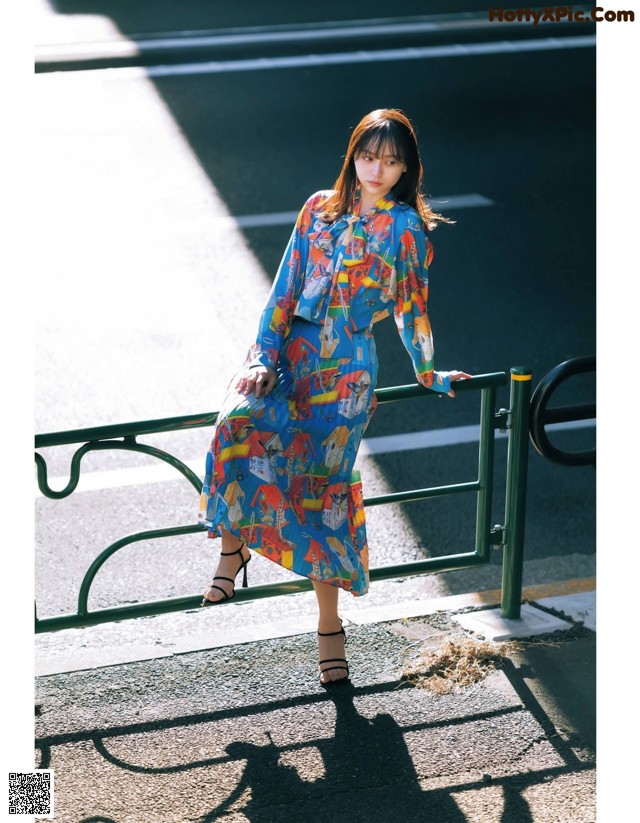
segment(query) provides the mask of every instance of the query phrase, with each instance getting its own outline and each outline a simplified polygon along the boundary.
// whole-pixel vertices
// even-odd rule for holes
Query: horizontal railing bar
[[[35,448],[41,448],[106,439],[122,437],[133,437],[144,434],[161,433],[171,431],[183,430],[214,425],[219,412],[209,412],[199,415],[189,415],[152,420],[110,425],[58,432],[38,434],[35,438]]]
[[[441,396],[441,393],[415,383],[409,385],[376,389],[375,393],[378,403],[383,403],[410,398],[428,396]],[[506,373],[500,372],[473,376],[468,379],[456,381],[454,386],[456,393],[461,392],[479,390],[506,385],[508,381]]]
[[[198,609],[202,600],[202,594],[141,603],[129,606],[121,606],[98,610],[82,614],[69,614],[43,618],[36,620],[35,633],[41,633],[66,629],[86,627],[119,620]],[[400,577],[406,577],[429,573],[450,571],[486,564],[477,553],[471,552],[443,557],[431,558],[407,563],[382,566],[370,570],[370,578],[372,582]],[[234,599],[235,603],[307,591],[312,590],[312,583],[307,577],[301,579],[246,588],[237,588]]]
[[[122,437],[133,437],[144,434],[162,433],[214,425],[219,412],[208,412],[201,414],[109,425],[57,432],[37,434],[35,438],[35,448],[42,448]],[[378,402],[382,403],[414,397],[420,397],[441,394],[417,384],[377,389],[375,393]],[[478,375],[466,380],[456,382],[455,388],[456,392],[477,390],[507,384],[507,375],[503,372]]]
[[[393,564],[370,569],[370,578],[372,582],[407,576],[415,576],[420,574],[451,571],[464,568],[469,568],[487,564],[475,551],[442,557],[434,557],[416,561],[399,564]]]
[[[410,490],[386,494],[373,497],[365,498],[362,503],[366,506],[372,506],[393,503],[402,503],[452,494],[473,492],[477,492],[481,490],[482,486],[479,481],[472,481],[467,483],[453,484],[448,486],[434,487],[424,489]]]
[[[35,619],[35,633],[40,633],[65,629],[87,627],[107,622],[140,617],[150,616],[198,608],[203,596],[188,596],[186,597],[144,602],[129,606],[120,606],[88,612],[84,614],[75,613]]]
[[[545,425],[561,422],[569,422],[596,418],[596,403],[582,404],[570,406],[568,405],[552,408],[548,408],[544,411],[543,420]]]

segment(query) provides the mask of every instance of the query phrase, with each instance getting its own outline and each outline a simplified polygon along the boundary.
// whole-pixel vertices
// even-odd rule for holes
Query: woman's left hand
[[[448,376],[450,380],[450,383],[460,380],[469,379],[473,376],[461,371],[454,370],[452,371],[439,371],[438,373],[443,376]],[[455,397],[455,392],[452,387],[446,394],[450,397]]]

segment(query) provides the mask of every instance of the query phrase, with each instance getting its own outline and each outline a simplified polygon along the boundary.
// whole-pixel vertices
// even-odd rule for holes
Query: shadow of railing
[[[242,813],[246,819],[257,823],[289,819],[293,809],[306,820],[324,819],[353,820],[356,807],[361,820],[396,821],[399,813],[420,815],[416,819],[442,820],[451,823],[465,823],[467,818],[452,795],[492,787],[500,788],[503,800],[502,823],[534,821],[525,790],[560,776],[593,768],[593,763],[580,761],[569,743],[558,734],[551,719],[526,685],[520,669],[508,660],[503,671],[522,703],[461,716],[401,725],[390,712],[382,712],[369,719],[359,712],[354,701],[378,697],[382,705],[396,691],[412,688],[403,680],[356,688],[349,684],[327,695],[305,695],[205,713],[41,737],[35,742],[42,755],[39,768],[49,768],[54,748],[91,742],[99,755],[113,767],[141,776],[181,774],[195,769],[245,763],[236,782],[212,809],[200,813],[199,823],[208,823],[231,811]],[[541,729],[534,742],[550,745],[562,764],[532,770],[529,763],[516,774],[490,775],[424,790],[419,782],[430,777],[418,771],[404,736],[437,734],[439,729],[462,728],[468,725],[513,719],[519,730],[523,712],[531,715]],[[111,752],[107,741],[138,737],[130,752],[135,755],[140,746],[139,735],[165,733],[173,739],[170,749],[176,750],[175,733],[181,729],[230,720],[245,721],[294,709],[305,709],[310,719],[308,740],[297,724],[290,727],[275,716],[272,731],[281,740],[291,737],[293,741],[276,744],[269,728],[265,728],[266,744],[255,743],[256,729],[240,730],[240,736],[225,743],[223,754],[165,766],[141,766]],[[329,701],[335,705],[335,730],[332,736],[314,736],[313,712]],[[309,780],[302,777],[311,750],[318,752],[322,763],[322,775]],[[197,739],[199,752],[206,746],[207,736]],[[84,818],[83,823],[111,818]],[[437,770],[439,784],[443,784],[441,768]],[[431,746],[422,744],[419,751],[431,750]],[[464,770],[464,757],[456,776]]]

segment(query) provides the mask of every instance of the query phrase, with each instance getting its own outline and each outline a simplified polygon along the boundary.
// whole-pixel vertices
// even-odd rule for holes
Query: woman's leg
[[[243,560],[247,560],[250,555],[250,550],[244,545],[243,541],[226,530],[222,530],[221,545],[221,554],[214,576],[221,576],[234,580],[241,566]],[[217,588],[208,588],[204,593],[204,598],[214,602],[224,599],[223,593]],[[229,595],[234,591],[234,584],[226,580],[218,580],[214,582]],[[242,553],[230,554],[237,551],[242,545]]]
[[[339,588],[329,584],[311,580],[317,598],[319,611],[318,632],[323,634],[327,633],[340,632],[342,624],[338,615],[338,602]],[[319,660],[329,660],[335,658],[345,658],[345,635],[341,633],[330,636],[318,636],[319,652]],[[321,682],[326,683],[332,680],[339,680],[348,676],[348,672],[344,669],[335,669],[323,671],[333,666],[346,666],[346,663],[339,660],[321,665]]]

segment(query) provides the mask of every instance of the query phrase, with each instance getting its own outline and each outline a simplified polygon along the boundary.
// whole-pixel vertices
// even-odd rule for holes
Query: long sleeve
[[[312,211],[317,195],[313,195],[305,204],[301,210],[281,261],[259,322],[256,341],[249,350],[245,365],[251,367],[262,365],[275,369],[277,364],[282,344],[290,328],[294,311],[299,294],[302,288],[308,253],[308,244],[307,235],[312,219]]]
[[[395,322],[402,341],[412,360],[415,373],[419,383],[438,392],[448,392],[450,388],[450,380],[448,375],[442,375],[434,370],[434,347],[431,327],[427,312],[428,280],[428,268],[433,256],[433,249],[424,232],[415,219],[410,219],[400,238],[396,261],[397,283],[397,297],[393,310]]]

